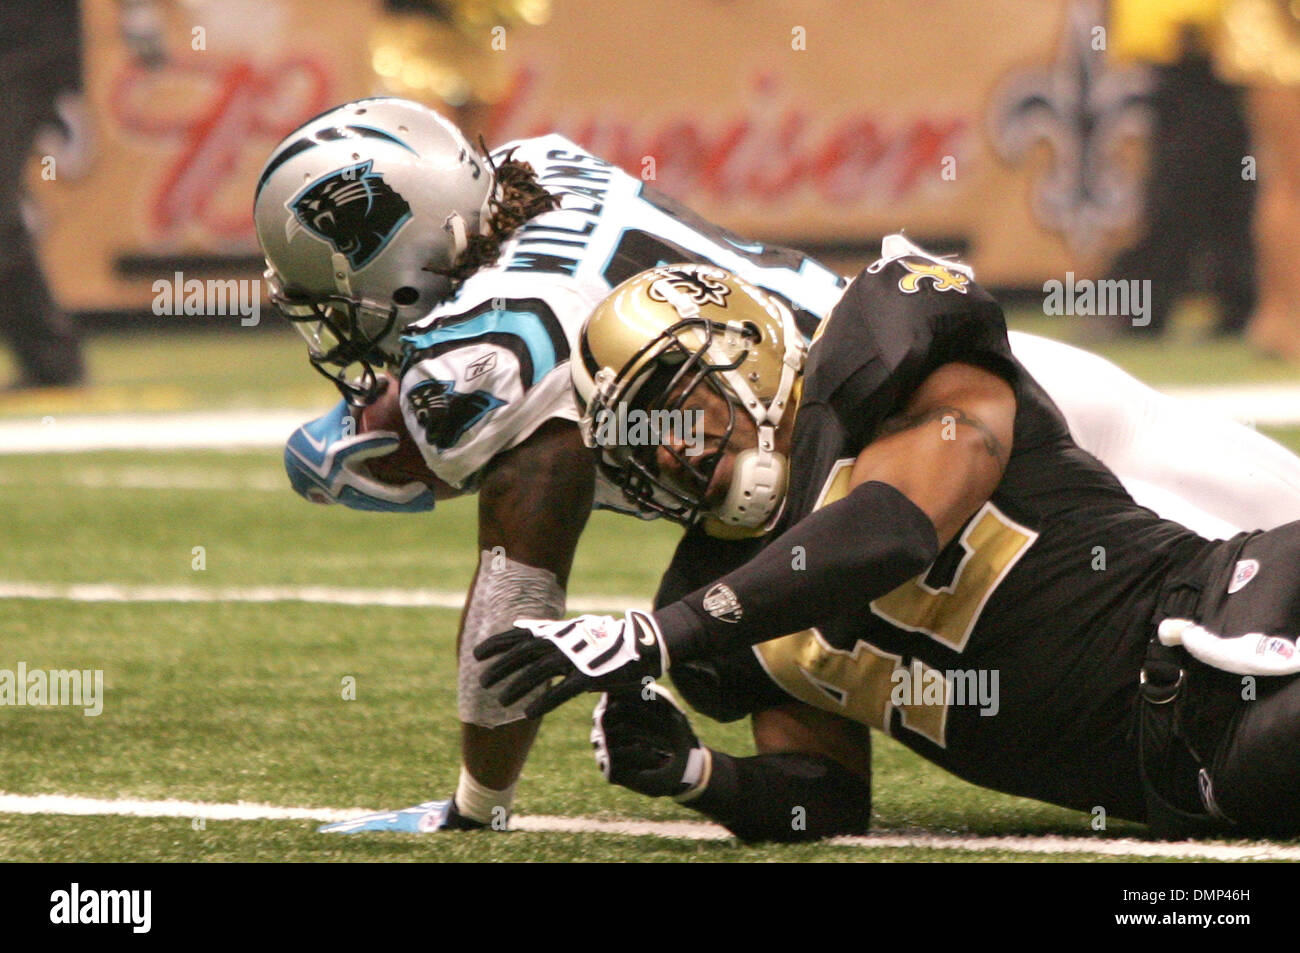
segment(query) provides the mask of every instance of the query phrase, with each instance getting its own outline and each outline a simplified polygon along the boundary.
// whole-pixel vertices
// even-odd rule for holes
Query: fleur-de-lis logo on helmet
[[[715,275],[708,269],[697,267],[692,270],[659,269],[657,273],[662,275],[649,286],[646,293],[653,300],[671,304],[682,295],[698,306],[710,304],[726,308],[726,299],[731,290],[724,280],[725,274],[720,271]]]

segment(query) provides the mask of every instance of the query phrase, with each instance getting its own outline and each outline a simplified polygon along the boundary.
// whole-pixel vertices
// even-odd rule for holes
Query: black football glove
[[[513,675],[517,676],[499,691],[499,702],[507,707],[557,676],[561,679],[524,710],[528,718],[538,718],[582,692],[595,692],[641,686],[644,681],[661,677],[667,669],[668,659],[659,627],[651,614],[630,609],[622,620],[610,616],[586,615],[562,621],[515,619],[515,628],[487,639],[473,649],[476,660],[497,659],[480,677],[483,688],[492,688]]]
[[[689,801],[707,786],[711,772],[712,758],[709,750],[700,744],[683,710],[669,691],[656,683],[649,682],[640,690],[631,689],[603,695],[595,708],[591,738],[597,764],[607,781],[651,797],[671,796],[680,801]]]

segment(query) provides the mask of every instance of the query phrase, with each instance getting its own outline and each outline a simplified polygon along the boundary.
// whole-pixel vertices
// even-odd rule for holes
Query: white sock
[[[504,790],[496,790],[485,787],[475,780],[466,768],[462,765],[455,797],[455,802],[457,810],[461,816],[489,825],[499,827],[503,826],[510,813],[516,786],[514,783]]]

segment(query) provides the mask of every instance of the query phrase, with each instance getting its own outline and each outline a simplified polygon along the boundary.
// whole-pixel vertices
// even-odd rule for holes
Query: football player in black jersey
[[[496,659],[483,678],[508,702],[559,676],[528,712],[537,716],[583,691],[604,691],[593,738],[607,778],[646,794],[676,796],[745,838],[790,840],[866,831],[870,812],[870,726],[887,732],[928,759],[976,784],[1081,810],[1097,805],[1171,835],[1212,831],[1300,833],[1300,691],[1294,637],[1300,626],[1300,523],[1212,542],[1135,504],[1111,472],[1075,444],[1058,410],[1010,352],[1001,310],[963,268],[891,235],[882,258],[862,273],[820,328],[804,360],[781,304],[717,268],[678,265],[637,276],[596,311],[584,332],[575,381],[601,465],[645,511],[669,515],[690,526],[657,595],[656,612],[531,623],[482,643],[480,657]],[[600,444],[600,416],[618,410],[693,412],[705,451],[692,459],[674,435],[637,446]],[[759,755],[737,759],[702,747],[657,679],[669,672],[687,700],[720,720],[752,715]],[[757,536],[734,533],[731,526],[751,522],[755,507],[767,517]],[[805,824],[790,824],[795,805],[806,808]]]

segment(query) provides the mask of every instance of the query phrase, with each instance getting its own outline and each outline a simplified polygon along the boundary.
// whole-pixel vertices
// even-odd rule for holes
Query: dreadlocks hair
[[[488,234],[470,236],[466,248],[447,269],[428,269],[449,277],[456,287],[478,270],[495,262],[499,256],[501,243],[524,222],[543,213],[560,207],[560,198],[548,192],[539,184],[535,171],[529,163],[513,158],[513,148],[498,165],[493,163],[485,144],[479,139],[499,190],[499,195],[491,200],[489,205]]]

